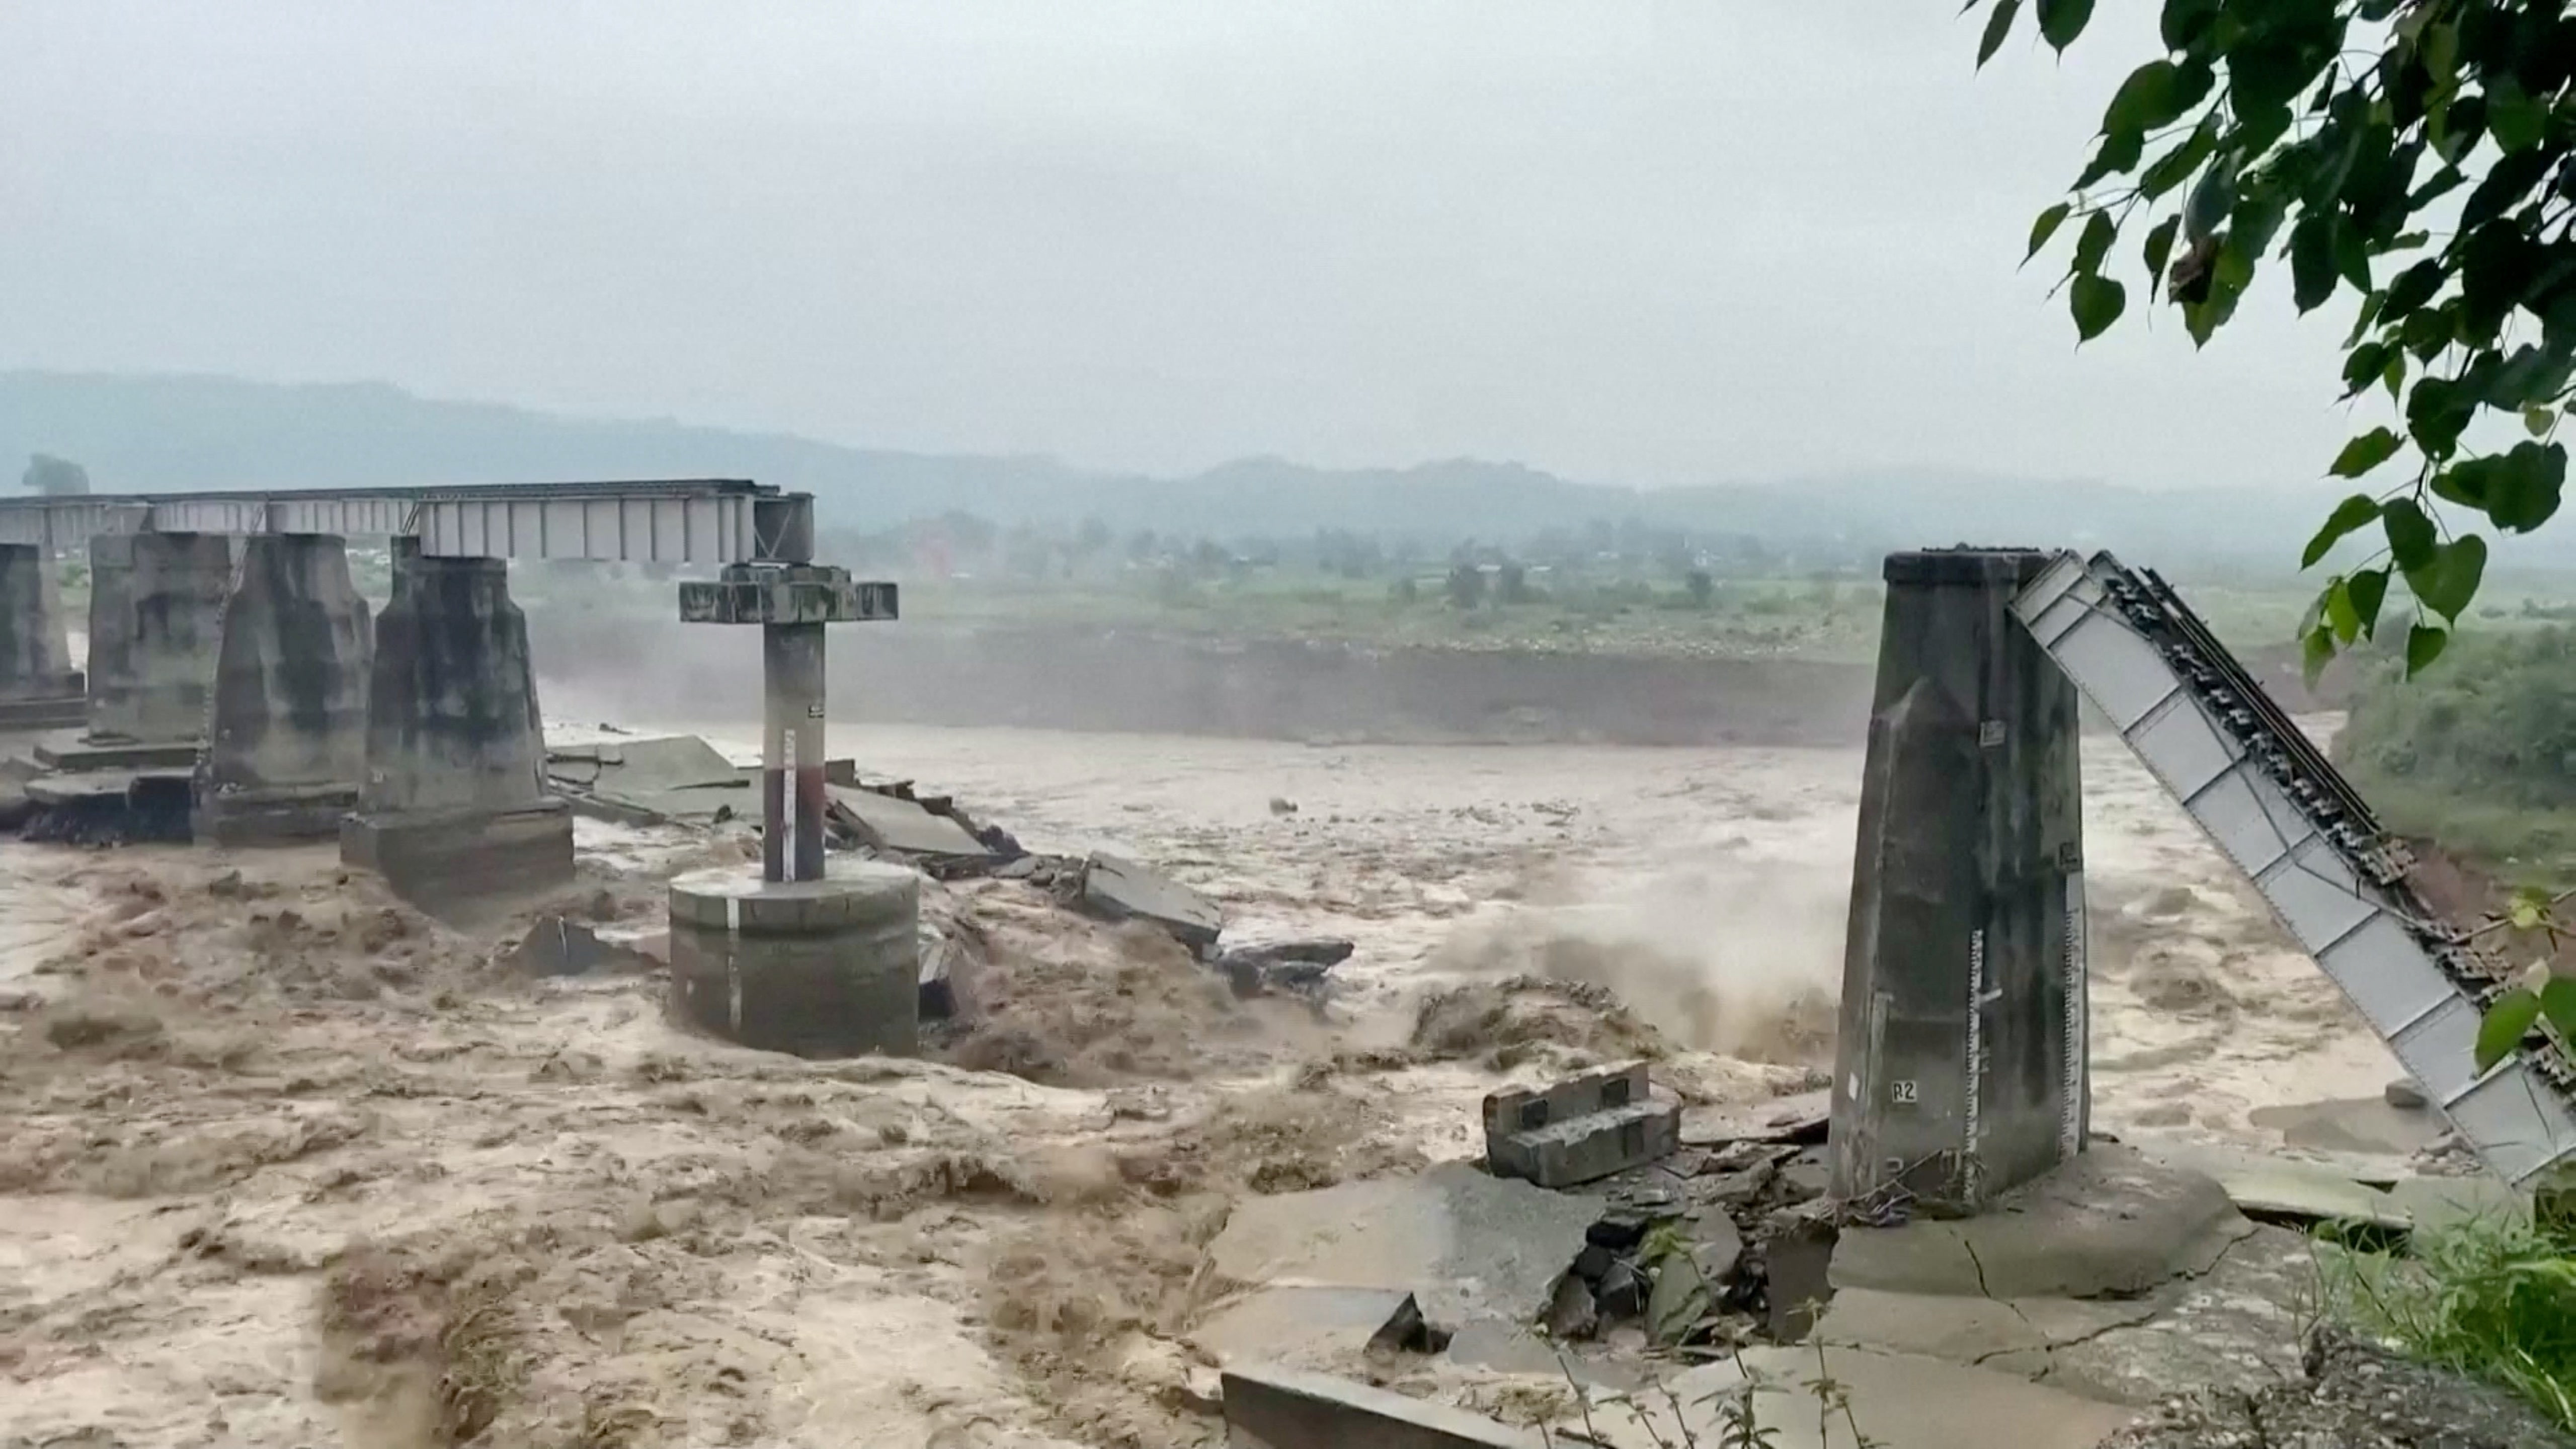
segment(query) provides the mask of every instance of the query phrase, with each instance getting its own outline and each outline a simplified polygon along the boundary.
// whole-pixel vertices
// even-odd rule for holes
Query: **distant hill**
[[[431,401],[383,384],[273,385],[217,377],[0,372],[0,480],[13,480],[29,454],[45,452],[83,464],[99,492],[340,485],[361,486],[635,477],[736,476],[814,493],[826,525],[872,529],[957,508],[1002,521],[1102,519],[1113,527],[1223,536],[1303,534],[1322,526],[1448,542],[1464,536],[1504,542],[1605,517],[1849,550],[1970,541],[2119,547],[2150,560],[2231,557],[2290,561],[2335,494],[2321,486],[2224,493],[2154,492],[2096,484],[1895,471],[1707,487],[1644,489],[1577,482],[1515,464],[1457,460],[1399,469],[1323,470],[1275,459],[1247,459],[1178,479],[1084,471],[1047,458],[919,455],[652,420],[585,420],[490,404]]]

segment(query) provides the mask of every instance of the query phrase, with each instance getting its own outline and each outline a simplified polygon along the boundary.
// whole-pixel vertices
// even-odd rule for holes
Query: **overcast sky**
[[[920,450],[1046,452],[1087,464],[1176,471],[1256,452],[1349,466],[1467,455],[1518,460],[1586,479],[1675,482],[1907,466],[2185,485],[2314,481],[2353,422],[2331,400],[2345,306],[2300,324],[2276,295],[2197,356],[2169,311],[2080,352],[2049,274],[2016,271],[2029,219],[2073,172],[2116,79],[2152,50],[2152,4],[2114,0],[2064,65],[2024,35],[1981,76],[1971,66],[1978,21],[1944,0],[1194,0],[860,3],[484,0],[11,1],[0,7],[0,366],[219,372],[273,380],[386,380],[424,393],[594,414],[650,415]]]

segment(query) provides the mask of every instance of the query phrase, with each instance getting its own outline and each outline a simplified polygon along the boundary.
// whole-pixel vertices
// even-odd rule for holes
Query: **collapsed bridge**
[[[1939,1207],[1970,1211],[2080,1152],[2088,1135],[2086,960],[2077,699],[2079,691],[2249,881],[2493,1172],[2519,1187],[2576,1161],[2576,1068],[2546,1023],[2491,1071],[2476,1070],[2474,1045],[2483,1006],[2509,985],[2510,970],[2470,930],[2443,918],[2411,883],[2412,858],[2350,785],[2161,577],[2102,554],[1959,549],[1892,554],[1859,827],[1834,1091],[1833,1154],[1837,1197],[1898,1194]]]
[[[27,785],[69,812],[91,807],[179,820],[181,833],[233,844],[338,836],[345,861],[382,872],[399,891],[428,903],[558,885],[572,875],[571,815],[545,783],[542,729],[524,619],[508,592],[509,559],[683,565],[720,570],[717,581],[681,585],[684,619],[762,624],[768,689],[767,879],[806,879],[822,871],[815,809],[797,807],[820,789],[822,624],[895,617],[893,585],[852,583],[846,571],[815,565],[812,499],[743,480],[701,479],[0,499],[0,728],[78,727],[36,748],[51,775]],[[84,550],[91,568],[87,672],[72,670],[51,561]],[[345,539],[373,535],[392,540],[393,595],[375,618],[351,581]]]

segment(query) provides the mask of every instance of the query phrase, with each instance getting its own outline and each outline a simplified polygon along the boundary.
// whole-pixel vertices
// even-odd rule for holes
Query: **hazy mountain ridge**
[[[1048,458],[927,455],[653,420],[597,420],[538,413],[506,405],[428,400],[381,383],[280,385],[206,376],[80,374],[0,371],[0,471],[11,476],[40,450],[82,463],[100,492],[706,476],[743,477],[815,493],[827,524],[871,529],[956,508],[1004,521],[1071,521],[1096,515],[1115,528],[1216,535],[1303,534],[1320,527],[1435,539],[1507,539],[1633,515],[1664,526],[1870,548],[1968,541],[2123,547],[2148,558],[2228,556],[2289,561],[2336,493],[2323,485],[2254,490],[2156,492],[2092,483],[1877,471],[1768,483],[1648,489],[1575,481],[1518,464],[1456,459],[1399,469],[1333,470],[1252,457],[1179,478],[1087,471]]]

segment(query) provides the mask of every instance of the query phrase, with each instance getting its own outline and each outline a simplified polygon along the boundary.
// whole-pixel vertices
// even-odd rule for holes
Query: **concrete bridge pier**
[[[0,544],[0,729],[37,729],[80,725],[87,718],[84,675],[70,666],[66,625],[55,576],[44,548],[34,544]]]
[[[906,866],[825,856],[825,625],[896,617],[895,586],[853,582],[844,570],[800,562],[728,566],[718,582],[681,585],[681,614],[684,621],[760,626],[764,643],[763,861],[760,871],[718,868],[684,874],[669,883],[668,910],[673,1005],[681,1018],[738,1044],[811,1056],[912,1055],[918,1050],[918,876]],[[811,553],[810,517],[800,512],[779,535],[781,552],[800,561]]]
[[[370,615],[351,578],[344,539],[320,534],[265,534],[246,537],[236,585],[224,613],[205,756],[194,783],[194,832],[199,839],[230,845],[331,838],[356,803],[365,766]]]
[[[1835,1195],[1848,1199],[1898,1187],[1930,1211],[1969,1212],[2078,1154],[2087,1137],[2085,942],[2077,692],[2009,611],[2014,596],[2049,560],[2041,553],[1961,549],[1891,554],[1873,717],[1868,740],[1848,932],[1830,1141]]]
[[[90,543],[92,582],[86,749],[47,763],[73,769],[193,765],[206,725],[225,606],[233,578],[233,543],[226,535],[185,532],[96,533]]]
[[[545,785],[542,725],[523,615],[508,595],[506,564],[498,558],[424,556],[414,538],[394,542],[393,594],[375,625],[358,809],[340,827],[343,863],[379,872],[403,896],[432,909],[557,887],[573,877],[572,825],[568,807]]]

